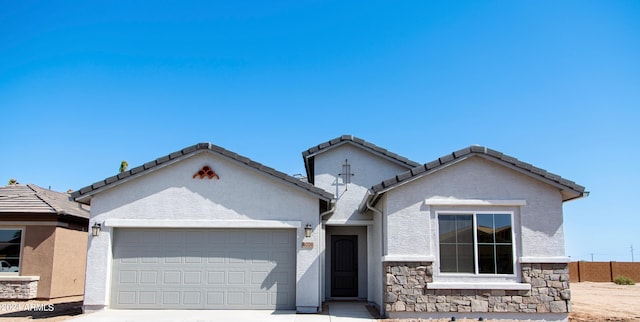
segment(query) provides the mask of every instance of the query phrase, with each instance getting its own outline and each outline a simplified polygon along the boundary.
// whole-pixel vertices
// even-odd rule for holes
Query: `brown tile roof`
[[[420,165],[420,163],[407,159],[407,158],[391,152],[383,148],[359,138],[349,135],[343,135],[339,137],[320,144],[310,148],[302,153],[309,182],[313,182],[314,175],[313,170],[314,156],[318,154],[326,151],[346,143],[352,144],[356,146],[372,152],[399,164],[406,167],[407,169],[415,167]]]
[[[539,180],[552,184],[560,188],[563,193],[563,200],[566,201],[581,197],[585,194],[585,188],[572,181],[563,178],[555,174],[546,171],[495,150],[480,146],[471,146],[443,156],[435,160],[413,168],[397,175],[371,187],[370,191],[372,195],[368,197],[376,196],[402,184],[432,173],[448,165],[455,163],[473,156],[479,156],[484,158],[501,164],[528,175]]]
[[[79,204],[70,198],[70,194],[53,191],[45,189],[33,184],[22,185],[19,184],[0,187],[0,213],[36,213],[49,214],[70,215],[82,218],[89,218],[89,210],[87,206]]]
[[[290,184],[314,194],[324,201],[328,202],[333,199],[333,195],[306,182],[305,182],[245,157],[210,143],[199,143],[164,156],[139,166],[92,184],[72,193],[72,197],[79,202],[88,203],[91,196],[99,191],[113,187],[123,180],[139,176],[154,168],[165,166],[192,154],[207,151],[215,153],[245,165],[258,171],[281,180],[288,184]]]

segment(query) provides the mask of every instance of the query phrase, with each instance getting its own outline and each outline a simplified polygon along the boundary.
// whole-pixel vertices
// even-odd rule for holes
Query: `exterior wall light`
[[[312,234],[312,230],[313,230],[311,225],[309,224],[307,224],[304,229],[305,231],[305,236],[306,238],[310,238]]]
[[[98,237],[101,230],[101,224],[97,222],[96,221],[92,227],[91,226],[92,232],[92,236],[96,237],[97,235]]]

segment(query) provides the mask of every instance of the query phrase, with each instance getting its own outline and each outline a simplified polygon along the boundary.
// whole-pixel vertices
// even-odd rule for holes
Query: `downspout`
[[[325,259],[325,254],[324,252],[320,258],[321,263],[320,268],[320,272],[321,276],[320,280],[319,291],[320,303],[318,309],[319,313],[322,309],[322,303],[324,302],[325,294],[325,286],[326,282],[325,280],[326,276]],[[326,234],[325,227],[323,221],[323,217],[330,214],[334,213],[336,208],[336,203],[333,199],[329,201],[331,206],[330,209],[324,212],[320,213],[320,223],[322,230],[324,236],[321,236],[322,243],[321,248],[325,253],[326,247]]]
[[[373,206],[371,203],[379,194],[373,194],[369,191],[367,191],[368,196],[367,196],[365,204],[366,208],[370,210],[375,214],[380,216],[380,223],[381,237],[380,239],[381,251],[380,255],[382,260],[383,255],[385,251],[384,246],[385,246],[384,225],[384,220],[382,212]],[[384,293],[385,287],[384,282],[381,284],[382,296],[381,301],[384,302]],[[385,309],[383,303],[380,306],[380,313],[385,315]],[[380,263],[382,266],[381,271],[383,277],[385,273],[384,268],[384,263]]]
[[[331,207],[330,209],[324,212],[320,213],[320,220],[321,218],[321,221],[324,216],[332,213],[335,212],[336,206],[336,201],[332,199],[329,203],[330,203]]]
[[[382,212],[373,206],[372,207],[371,202],[374,198],[371,197],[375,197],[379,194],[371,194],[368,190],[368,194],[367,199],[365,204],[367,209],[371,210],[372,211],[376,214],[380,216],[381,224],[381,257],[384,253],[384,249],[385,244],[384,242],[385,238],[384,237],[384,224],[382,214]]]

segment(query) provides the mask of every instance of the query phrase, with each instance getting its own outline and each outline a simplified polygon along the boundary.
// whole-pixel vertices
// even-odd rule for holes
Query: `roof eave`
[[[494,157],[488,156],[484,154],[474,154],[477,156],[482,157],[487,160],[498,163],[520,173],[543,182],[559,189],[563,196],[563,202],[575,199],[580,198],[584,195],[585,189],[584,187],[578,185],[572,186],[551,180],[543,176],[524,169],[502,160]]]
[[[185,154],[174,158],[150,168],[144,170],[144,165],[135,168],[130,170],[94,183],[95,184],[90,185],[72,193],[72,199],[83,204],[90,205],[91,198],[95,195],[123,184],[132,180],[138,177],[140,173],[148,174],[164,168],[181,160],[188,158],[197,154],[198,153],[192,153],[190,154]],[[82,191],[86,189],[86,193]],[[199,151],[204,153],[204,150]]]

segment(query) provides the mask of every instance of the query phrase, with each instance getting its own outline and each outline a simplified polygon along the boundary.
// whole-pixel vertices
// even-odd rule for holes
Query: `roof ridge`
[[[44,190],[44,188],[42,188],[34,184],[27,184],[27,188],[28,187],[33,191],[35,196],[49,206],[54,212],[58,213],[60,210],[55,207],[51,202],[51,201],[46,199],[43,194],[42,194],[38,192],[41,192],[36,189],[34,189],[34,187],[38,188],[40,190]]]
[[[384,155],[402,163],[409,166],[418,166],[420,163],[409,159],[405,157],[398,154],[392,152],[384,148],[360,138],[349,134],[344,134],[338,137],[314,146],[302,152],[304,158],[306,159],[311,155],[316,153],[322,150],[328,149],[338,145],[344,142],[351,142],[359,145],[362,147]]]

